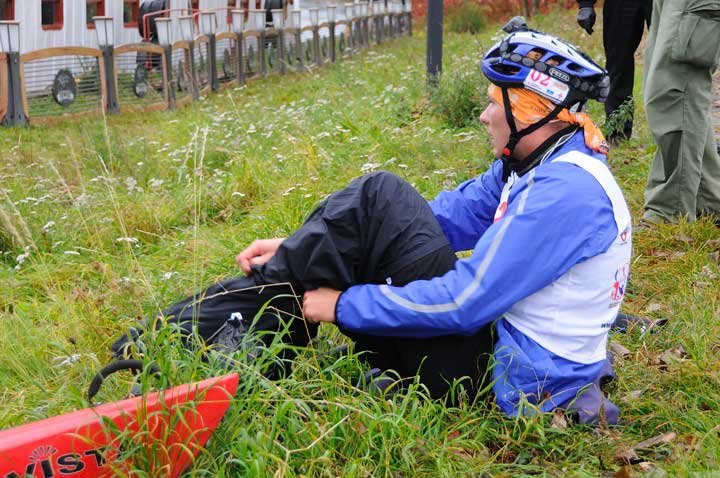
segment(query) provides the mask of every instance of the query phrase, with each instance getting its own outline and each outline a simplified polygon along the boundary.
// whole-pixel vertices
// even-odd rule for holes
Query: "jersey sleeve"
[[[476,178],[463,182],[455,190],[442,192],[434,200],[430,202],[430,206],[444,233],[455,252],[472,249],[482,235],[492,223],[495,211],[498,206],[503,185],[501,180],[502,162],[496,161],[484,174]]]
[[[475,245],[471,257],[457,261],[455,268],[444,275],[430,280],[414,281],[402,287],[382,285],[365,285],[353,286],[341,295],[336,308],[337,325],[344,329],[356,333],[387,336],[427,337],[451,334],[470,335],[499,317],[515,303],[548,285],[576,264],[607,250],[618,234],[610,201],[599,184],[590,174],[571,164],[550,164],[540,173],[534,170],[520,180],[511,191],[507,214],[495,224],[490,223]]]

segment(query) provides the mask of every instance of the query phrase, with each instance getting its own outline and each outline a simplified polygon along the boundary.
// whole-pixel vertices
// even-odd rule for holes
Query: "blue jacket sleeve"
[[[430,202],[430,206],[434,213],[445,235],[454,251],[462,251],[472,249],[486,229],[492,224],[495,211],[498,206],[503,185],[501,180],[502,174],[502,165],[501,161],[497,161],[480,177],[463,182],[456,190],[443,192]]]
[[[389,336],[426,337],[453,334],[473,334],[483,326],[498,318],[516,302],[548,285],[574,265],[607,250],[617,235],[612,206],[603,189],[589,173],[572,164],[549,164],[538,170],[533,170],[517,182],[510,194],[508,212],[499,222],[489,225],[475,246],[471,257],[458,261],[455,268],[443,276],[429,280],[414,281],[403,287],[368,285],[353,286],[342,294],[336,308],[337,325],[342,329],[363,334]]]

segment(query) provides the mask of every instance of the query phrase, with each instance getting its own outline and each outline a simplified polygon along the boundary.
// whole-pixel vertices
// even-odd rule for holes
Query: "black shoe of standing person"
[[[614,131],[607,136],[606,140],[611,147],[618,146],[622,142],[627,141],[631,138],[632,134],[632,125],[629,129],[626,124],[626,127],[621,131]]]
[[[372,395],[386,398],[390,398],[400,391],[402,387],[402,380],[391,371],[383,371],[378,368],[373,368],[366,373],[357,387],[363,389]]]

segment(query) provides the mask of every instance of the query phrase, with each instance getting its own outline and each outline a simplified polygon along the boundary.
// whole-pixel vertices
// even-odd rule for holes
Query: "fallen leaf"
[[[658,467],[655,468],[645,475],[645,478],[667,478],[667,472],[665,472],[662,468]]]
[[[677,436],[675,432],[667,432],[669,433],[664,433],[643,441],[639,443],[634,447],[637,449],[650,449],[655,447],[661,445],[669,443],[676,439]]]
[[[635,449],[628,447],[625,447],[618,449],[615,455],[616,459],[620,462],[626,464],[633,464],[642,461],[637,454]]]
[[[357,434],[359,435],[363,435],[366,433],[367,429],[366,425],[362,422],[360,421],[356,421],[358,422],[353,423],[353,427]]]
[[[653,251],[650,255],[657,257],[663,258],[678,259],[683,257],[687,254],[682,251],[666,251],[661,250],[657,251]]]
[[[460,431],[456,430],[454,431],[449,433],[447,437],[447,441],[451,441],[457,439],[460,435]]]
[[[683,347],[681,345],[676,347],[669,349],[665,351],[659,356],[659,360],[662,365],[668,365],[677,364],[682,362],[688,357]]]
[[[645,310],[651,313],[660,311],[664,309],[663,305],[658,303],[653,302],[648,305]]]
[[[702,278],[705,279],[713,281],[714,280],[718,278],[718,274],[712,270],[712,269],[709,265],[705,265],[697,275]]]
[[[650,462],[640,462],[638,465],[639,470],[644,473],[647,473],[653,470],[656,466],[654,463]]]
[[[613,475],[614,478],[632,478],[633,474],[632,471],[632,467],[628,466],[621,466]]]
[[[694,452],[698,449],[699,441],[695,436],[691,435],[684,435],[680,440],[679,447],[684,450],[690,452]]]
[[[667,478],[667,473],[665,470],[653,463],[647,462],[642,462],[639,466],[643,465],[643,463],[647,463],[649,466],[646,472],[641,468],[644,474],[644,478]]]
[[[568,421],[564,414],[563,410],[557,409],[553,413],[553,417],[551,423],[551,428],[559,429],[560,430],[564,430],[568,428]]]
[[[630,350],[625,347],[617,342],[611,341],[609,345],[610,352],[614,354],[616,357],[620,358],[625,359],[631,356]]]
[[[634,390],[629,392],[623,397],[623,401],[628,402],[639,399],[642,396],[643,390]]]
[[[678,241],[690,244],[690,243],[694,242],[694,239],[686,235],[675,235],[673,239]]]
[[[451,448],[450,451],[455,455],[460,458],[467,460],[471,460],[474,456],[469,451],[463,448]]]

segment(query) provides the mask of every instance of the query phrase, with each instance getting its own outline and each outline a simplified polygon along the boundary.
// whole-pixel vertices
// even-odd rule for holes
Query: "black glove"
[[[596,15],[593,7],[582,7],[578,9],[577,22],[588,34],[593,34],[593,27],[595,23],[596,19]]]

